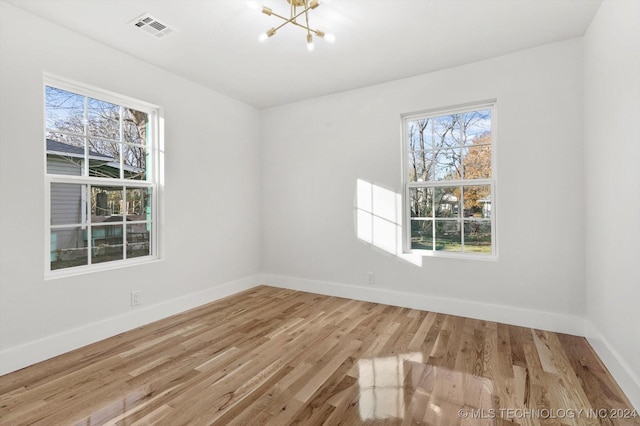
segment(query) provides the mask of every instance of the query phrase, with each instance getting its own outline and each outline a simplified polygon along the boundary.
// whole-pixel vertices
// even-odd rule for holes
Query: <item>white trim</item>
[[[497,97],[476,102],[470,102],[439,108],[432,108],[424,110],[401,114],[402,120],[416,118],[427,117],[429,118],[456,113],[461,113],[474,111],[480,108],[485,107],[492,108],[497,102]]]
[[[51,85],[63,90],[68,91],[95,99],[99,96],[99,100],[132,108],[142,112],[150,113],[161,108],[160,106],[123,95],[104,89],[53,74],[47,72],[43,72],[43,77],[44,85]]]
[[[406,254],[412,254],[427,257],[455,259],[477,260],[486,261],[494,261],[494,262],[499,260],[497,255],[487,254],[468,252],[452,252],[454,251],[449,252],[440,250],[433,250],[413,249],[408,252],[403,253]]]
[[[144,188],[155,187],[155,183],[151,181],[142,180],[109,178],[97,177],[91,177],[71,175],[60,175],[48,174],[44,177],[51,182],[57,183],[84,184],[96,186],[122,187],[126,186],[129,187]]]
[[[585,335],[589,343],[609,371],[612,376],[636,410],[640,411],[640,379],[629,365],[591,321],[585,319]]]
[[[109,143],[116,144],[126,145],[134,147],[139,147],[146,148],[148,144],[141,144],[113,139],[106,138],[98,136],[90,135],[83,133],[75,133],[59,129],[45,128],[45,132],[48,133],[62,134],[63,135],[81,139],[86,139],[97,140]],[[112,160],[114,158],[108,157]],[[57,88],[59,87],[53,86]]]
[[[100,263],[96,263],[49,271],[45,274],[44,279],[46,281],[93,273],[93,272],[119,269],[127,267],[150,263],[163,260],[158,257],[159,256],[150,255],[146,256],[141,256],[134,258],[120,260]],[[81,225],[65,225],[64,228],[79,227]],[[91,227],[87,226],[89,232],[91,231]],[[115,223],[113,224],[117,225],[120,223]]]
[[[482,178],[484,179],[466,180],[468,179],[454,180],[433,181],[415,182],[407,182],[406,185],[410,188],[418,188],[443,187],[447,188],[450,187],[473,186],[490,185],[495,182],[493,178]]]
[[[544,311],[449,298],[395,291],[384,289],[331,282],[312,280],[294,277],[267,274],[263,274],[261,283],[266,285],[321,294],[423,310],[489,321],[499,322],[519,326],[582,336],[584,332],[584,318],[577,316]]]
[[[129,312],[105,319],[77,328],[65,331],[17,346],[0,351],[0,375],[6,374],[98,341],[168,317],[254,287],[258,284],[258,277],[254,275],[242,279],[222,284],[194,293],[142,308],[136,307]]]

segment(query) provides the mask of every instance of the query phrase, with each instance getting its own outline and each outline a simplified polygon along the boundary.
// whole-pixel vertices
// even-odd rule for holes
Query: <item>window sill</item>
[[[410,255],[416,255],[424,257],[439,258],[450,259],[467,260],[490,261],[498,261],[498,254],[487,255],[467,253],[451,252],[436,251],[426,250],[410,250],[403,253]]]
[[[57,279],[89,274],[97,272],[106,271],[125,268],[133,266],[143,265],[160,262],[162,259],[156,256],[149,256],[129,260],[93,265],[81,266],[65,269],[50,271],[46,272],[44,277],[45,281],[53,280]]]

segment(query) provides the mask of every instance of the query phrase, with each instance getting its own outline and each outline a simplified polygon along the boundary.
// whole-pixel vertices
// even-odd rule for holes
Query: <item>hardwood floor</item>
[[[306,425],[327,424],[454,425],[640,425],[627,400],[584,338],[429,312],[262,286],[105,340],[24,369],[0,377],[0,423],[4,425],[188,425],[231,424]]]

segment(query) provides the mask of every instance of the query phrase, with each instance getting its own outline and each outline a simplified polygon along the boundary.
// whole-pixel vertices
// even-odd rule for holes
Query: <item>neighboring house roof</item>
[[[47,154],[84,159],[84,148],[68,144],[50,139],[46,139],[47,147]],[[107,161],[105,165],[119,170],[119,161],[112,157],[99,153],[95,151],[89,150],[89,160]],[[145,170],[138,167],[132,166],[125,164],[123,166],[125,171],[133,173],[139,173]]]
[[[67,144],[62,142],[57,141],[50,139],[46,139],[47,147],[47,154],[59,155],[63,156],[79,158],[84,158],[84,148]],[[93,151],[89,150],[89,159],[105,161],[115,161],[115,159],[109,156]]]

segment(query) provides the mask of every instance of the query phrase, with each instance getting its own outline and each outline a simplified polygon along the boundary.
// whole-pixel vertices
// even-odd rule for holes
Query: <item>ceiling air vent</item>
[[[162,38],[176,30],[174,29],[156,19],[149,14],[145,14],[132,21],[132,24],[148,33],[157,38]]]

